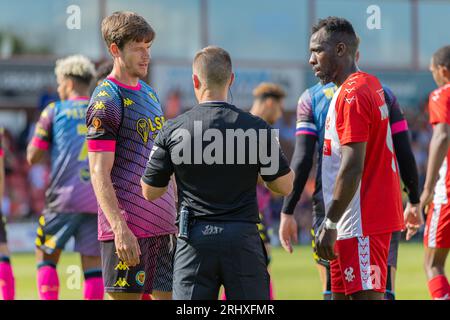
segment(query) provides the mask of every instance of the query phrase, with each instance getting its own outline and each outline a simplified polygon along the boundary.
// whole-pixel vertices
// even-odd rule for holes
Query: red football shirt
[[[430,94],[429,101],[429,106],[430,122],[433,126],[439,123],[446,123],[450,125],[450,83],[437,89]],[[448,161],[450,154],[450,149],[449,149],[439,172],[439,178],[436,184],[433,202],[436,205],[447,204],[450,193],[450,173],[448,169]]]
[[[393,232],[403,229],[403,211],[401,197],[400,181],[389,122],[389,112],[384,99],[384,93],[381,85],[377,78],[364,72],[356,72],[348,77],[335,94],[332,101],[328,112],[325,129],[325,138],[322,167],[322,176],[325,205],[327,212],[332,201],[336,178],[341,164],[341,147],[346,144],[362,142],[367,142],[363,175],[359,186],[352,200],[338,224],[338,239],[345,239],[354,237]]]

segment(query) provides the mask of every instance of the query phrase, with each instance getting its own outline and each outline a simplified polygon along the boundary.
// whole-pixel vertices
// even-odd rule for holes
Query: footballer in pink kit
[[[105,290],[109,299],[124,300],[140,300],[143,294],[152,294],[154,299],[171,299],[172,293],[173,260],[175,249],[174,235],[177,229],[175,225],[176,209],[174,190],[172,184],[160,199],[150,202],[143,198],[140,182],[156,137],[164,122],[163,112],[158,98],[154,90],[140,79],[147,75],[150,58],[150,50],[155,34],[150,25],[140,16],[131,12],[116,12],[102,20],[102,33],[108,49],[114,60],[114,64],[111,74],[97,86],[91,98],[86,117],[86,124],[88,128],[87,142],[93,185],[99,205],[98,236],[101,244],[102,262]]]

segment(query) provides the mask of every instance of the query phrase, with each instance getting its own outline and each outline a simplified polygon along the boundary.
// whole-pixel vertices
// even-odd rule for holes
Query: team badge
[[[349,267],[344,270],[345,276],[346,281],[348,282],[352,282],[355,278],[354,271],[352,267]]]
[[[144,286],[146,277],[146,275],[144,271],[139,271],[136,275],[136,281],[138,285],[143,286]]]
[[[101,128],[102,124],[101,120],[97,117],[94,117],[92,123],[93,127],[97,130]]]

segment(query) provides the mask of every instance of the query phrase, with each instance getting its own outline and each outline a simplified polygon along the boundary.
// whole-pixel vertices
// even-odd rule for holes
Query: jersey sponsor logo
[[[129,270],[129,266],[124,262],[122,261],[121,260],[115,268],[115,270],[123,271],[128,270]]]
[[[128,107],[132,105],[133,103],[134,105],[134,101],[129,98],[125,98],[124,100],[123,98],[123,103],[125,107]]]
[[[110,96],[107,91],[103,90],[99,92],[96,96],[97,97],[108,97]]]
[[[118,278],[118,279],[114,285],[114,287],[119,287],[123,288],[124,287],[128,287],[130,286],[127,281],[126,278]]]
[[[345,278],[345,280],[348,282],[353,282],[354,278],[355,280],[354,269],[351,267],[349,267],[344,270]]]
[[[78,120],[83,119],[83,121],[86,117],[86,110],[83,108],[70,108],[65,111],[65,114],[68,119],[73,119]]]
[[[139,271],[136,275],[136,281],[138,285],[143,286],[144,286],[146,277],[146,275],[144,271]]]
[[[105,104],[101,101],[96,101],[94,105],[94,109],[97,110],[105,110],[106,108]]]
[[[331,139],[326,139],[324,140],[323,151],[323,155],[327,156],[331,156],[332,151],[331,148]]]
[[[163,124],[165,121],[164,117],[156,117],[152,120],[150,119],[142,118],[137,121],[137,128],[136,128],[138,133],[141,137],[144,143],[146,144],[150,135],[151,132],[153,141],[155,139],[157,134],[157,130],[161,129]]]

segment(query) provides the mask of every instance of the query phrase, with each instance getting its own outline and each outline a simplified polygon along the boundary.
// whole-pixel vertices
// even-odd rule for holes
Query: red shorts
[[[431,204],[427,214],[427,218],[424,235],[424,246],[428,248],[450,248],[450,204],[439,204],[437,205]]]
[[[391,237],[392,233],[374,235],[363,237],[359,237],[341,240],[336,241],[335,250],[338,256],[338,258],[330,262],[331,280],[331,290],[335,293],[345,293],[345,295],[350,295],[360,291],[371,290],[379,292],[385,292],[386,288],[387,272],[387,261]]]

